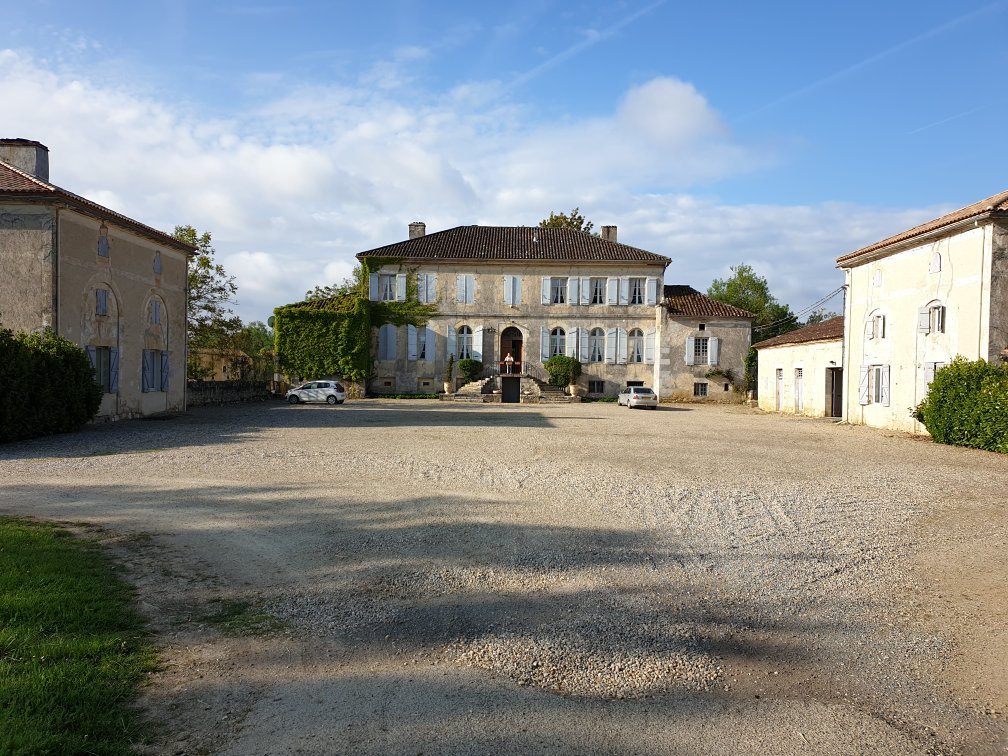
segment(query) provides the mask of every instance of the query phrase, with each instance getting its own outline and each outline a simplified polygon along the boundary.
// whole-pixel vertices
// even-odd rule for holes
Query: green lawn
[[[0,517],[0,753],[84,753],[107,754],[127,753],[140,737],[138,714],[130,708],[140,682],[155,663],[155,653],[134,606],[132,588],[117,575],[116,567],[92,542],[80,540],[54,526]]]

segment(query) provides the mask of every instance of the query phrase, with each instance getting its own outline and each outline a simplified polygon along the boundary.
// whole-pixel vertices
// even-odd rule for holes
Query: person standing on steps
[[[505,367],[505,374],[511,374],[513,367],[514,359],[509,351],[504,359]]]

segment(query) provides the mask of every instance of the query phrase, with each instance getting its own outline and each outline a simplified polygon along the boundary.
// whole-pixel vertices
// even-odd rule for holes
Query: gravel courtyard
[[[76,434],[0,446],[0,512],[62,521],[105,541],[128,568],[163,651],[164,667],[151,681],[143,701],[160,732],[151,753],[514,753],[1003,753],[1008,751],[1008,559],[1008,458],[827,421],[769,416],[747,408],[683,405],[636,412],[608,404],[525,406],[367,400],[336,407],[274,404],[198,409],[183,417],[95,426]],[[226,607],[243,607],[245,629],[218,620]]]

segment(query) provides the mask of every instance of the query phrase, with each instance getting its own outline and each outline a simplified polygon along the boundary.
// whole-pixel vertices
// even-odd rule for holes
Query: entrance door
[[[509,376],[501,376],[501,399],[502,403],[520,403],[520,388],[521,378],[517,376],[507,377]]]
[[[775,394],[775,408],[777,412],[781,411],[782,407],[783,377],[783,369],[781,368],[776,369]]]
[[[523,344],[523,334],[517,327],[510,326],[502,330],[500,340],[500,371],[501,375],[510,373],[517,374],[522,374]],[[513,361],[506,360],[509,353]]]
[[[794,387],[795,414],[802,414],[804,410],[803,381],[803,368],[795,368]]]
[[[843,368],[838,367],[827,368],[827,417],[842,417]]]

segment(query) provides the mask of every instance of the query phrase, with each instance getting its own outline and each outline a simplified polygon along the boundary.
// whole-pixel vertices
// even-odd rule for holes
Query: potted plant
[[[449,357],[444,376],[444,384],[443,382],[444,393],[453,393],[453,378],[454,356],[452,353]]]

